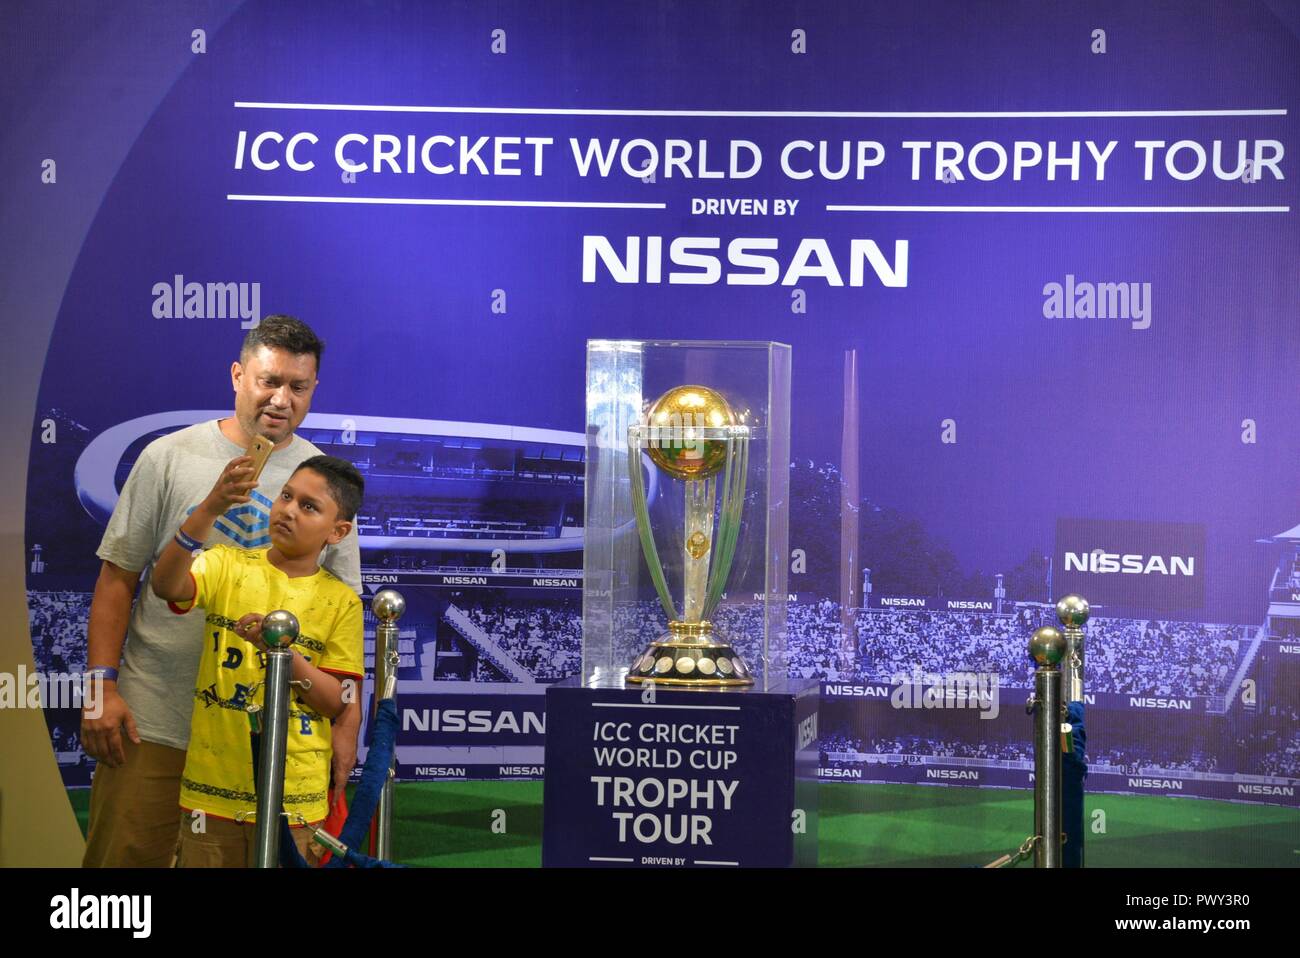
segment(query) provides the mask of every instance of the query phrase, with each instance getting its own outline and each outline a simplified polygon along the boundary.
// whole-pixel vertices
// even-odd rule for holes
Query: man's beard
[[[258,409],[249,421],[240,420],[244,430],[250,437],[259,435],[273,438],[277,441],[284,439],[292,432],[290,418],[286,415],[283,419],[273,423],[266,420],[263,415],[268,409]]]

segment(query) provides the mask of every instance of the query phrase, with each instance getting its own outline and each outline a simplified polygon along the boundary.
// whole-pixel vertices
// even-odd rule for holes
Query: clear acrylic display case
[[[717,639],[736,649],[757,690],[781,688],[787,679],[786,606],[790,557],[788,543],[791,349],[783,343],[753,342],[589,340],[586,369],[586,468],[582,678],[585,685],[623,683],[650,643],[668,634],[669,617],[643,549],[644,526],[639,532],[635,504],[640,497],[662,568],[662,582],[680,616],[684,609],[693,541],[686,503],[687,487],[703,489],[664,471],[636,438],[645,436],[651,405],[670,390],[687,385],[706,387],[720,395],[742,425],[748,447],[730,465],[744,467],[744,490],[731,503],[738,517],[729,570],[710,616]],[[717,473],[717,525],[705,530],[716,534],[704,572],[720,565],[719,553],[727,552],[724,485],[735,490],[731,466]],[[638,483],[629,468],[635,452],[640,457]]]

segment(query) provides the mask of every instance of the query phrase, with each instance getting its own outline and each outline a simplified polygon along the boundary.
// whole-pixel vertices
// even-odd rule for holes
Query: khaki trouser
[[[99,762],[92,783],[87,842],[82,867],[171,867],[176,854],[178,841],[176,816],[179,805],[180,785],[186,754],[184,750],[145,741],[137,745],[124,735],[122,742],[126,762],[116,769]]]
[[[255,861],[255,840],[256,828],[254,824],[237,822],[212,815],[197,819],[192,812],[182,810],[180,816],[179,850],[176,866],[181,868],[196,867],[229,868],[252,867]],[[292,827],[291,832],[298,849],[310,867],[314,867],[325,850],[311,840],[311,832],[306,827]],[[195,833],[196,820],[202,822],[202,832]]]
[[[97,766],[92,783],[87,845],[82,867],[251,867],[254,862],[255,826],[207,815],[203,834],[194,833],[194,815],[180,808],[180,786],[186,751],[144,741],[137,745],[123,737],[124,764],[116,769],[102,763]],[[309,865],[314,866],[325,851],[312,841],[308,828],[291,828],[297,846]]]

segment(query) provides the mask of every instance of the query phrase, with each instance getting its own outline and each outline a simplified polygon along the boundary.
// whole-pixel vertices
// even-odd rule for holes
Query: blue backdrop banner
[[[29,610],[38,667],[53,674],[82,669],[96,548],[129,470],[148,441],[192,423],[230,415],[229,369],[245,333],[270,312],[299,315],[328,342],[304,437],[358,465],[368,487],[358,520],[365,592],[401,590],[398,753],[403,776],[539,776],[545,730],[544,687],[577,672],[581,645],[585,343],[588,338],[771,340],[793,345],[791,674],[824,682],[824,776],[1023,787],[1029,725],[1014,717],[1030,683],[1025,641],[1068,589],[1092,600],[1088,655],[1090,788],[1292,803],[1300,766],[1300,420],[1295,411],[1300,232],[1297,228],[1297,7],[1263,2],[989,7],[969,4],[535,3],[493,3],[245,2],[165,39],[191,48],[191,59],[143,125],[106,191],[70,276],[47,352],[33,426],[26,529]],[[74,708],[48,710],[55,749],[70,785],[89,781]],[[129,118],[108,111],[80,133],[89,143]]]

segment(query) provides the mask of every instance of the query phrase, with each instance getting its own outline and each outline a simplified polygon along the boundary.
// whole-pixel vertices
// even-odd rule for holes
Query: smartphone
[[[251,466],[253,470],[252,474],[248,481],[257,481],[274,447],[273,441],[263,436],[259,435],[253,438],[244,454],[252,458]]]

